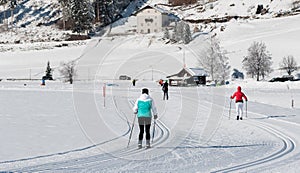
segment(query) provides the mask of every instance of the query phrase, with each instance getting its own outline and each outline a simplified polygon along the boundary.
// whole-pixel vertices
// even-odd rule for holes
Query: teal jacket
[[[137,99],[133,108],[134,113],[137,113],[137,117],[147,117],[151,118],[153,112],[153,115],[157,115],[157,110],[153,100],[150,96],[146,94],[142,94],[140,97],[140,98]]]

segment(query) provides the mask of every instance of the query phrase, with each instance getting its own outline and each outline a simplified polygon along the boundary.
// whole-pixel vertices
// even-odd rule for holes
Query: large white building
[[[137,13],[137,32],[145,34],[146,33],[153,33],[160,32],[164,29],[163,28],[169,25],[170,21],[169,14],[164,11],[163,10],[156,7],[148,6],[147,6],[143,8]]]

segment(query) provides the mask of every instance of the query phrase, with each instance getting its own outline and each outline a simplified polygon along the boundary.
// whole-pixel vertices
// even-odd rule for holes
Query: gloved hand
[[[154,119],[157,119],[159,117],[156,115],[154,115]]]

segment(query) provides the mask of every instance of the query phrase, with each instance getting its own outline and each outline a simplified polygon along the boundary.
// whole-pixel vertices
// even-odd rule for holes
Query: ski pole
[[[134,126],[136,117],[135,113],[134,116],[134,118],[131,129],[128,143],[127,148],[129,147],[130,141],[131,139]]]
[[[246,102],[246,119],[247,117],[247,100]]]
[[[153,143],[155,132],[156,120],[154,119],[153,129],[152,136],[152,143]]]
[[[229,112],[229,119],[230,121],[231,111],[231,107],[232,99],[230,99],[230,103]]]

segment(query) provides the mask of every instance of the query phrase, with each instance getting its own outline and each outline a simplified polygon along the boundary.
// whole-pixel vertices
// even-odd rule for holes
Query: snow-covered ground
[[[173,12],[181,18],[188,20],[206,19],[215,18],[219,18],[231,16],[239,16],[253,18],[271,18],[275,16],[280,13],[285,13],[290,12],[293,10],[299,9],[299,2],[293,5],[294,0],[284,0],[286,1],[278,0],[242,0],[238,1],[218,0],[201,0],[197,3],[192,5],[184,6],[180,6],[170,7],[166,6],[167,2],[163,0],[153,0],[151,4],[158,4],[162,7],[168,10]],[[267,11],[267,13],[262,15],[260,14],[256,15],[257,5],[262,5]]]
[[[1,52],[0,57],[0,99],[0,171],[25,172],[222,172],[297,172],[300,164],[300,134],[300,81],[283,83],[257,82],[248,78],[242,81],[231,81],[229,85],[217,87],[170,87],[170,100],[162,101],[162,91],[155,81],[168,75],[176,73],[182,68],[184,59],[188,67],[197,67],[197,58],[209,34],[201,32],[190,45],[172,44],[164,44],[159,35],[123,34],[135,26],[135,16],[114,24],[109,37],[94,38],[85,45],[44,50]],[[231,67],[242,70],[241,61],[252,41],[264,41],[273,58],[275,71],[270,77],[284,73],[276,70],[282,57],[292,54],[300,64],[298,48],[299,42],[299,15],[275,19],[232,21],[217,26],[225,25],[225,32],[215,31],[221,42],[221,46],[228,50]],[[138,128],[135,120],[132,139],[127,149],[127,144],[134,117],[131,109],[143,86],[148,88],[157,105],[159,114],[152,148],[147,150],[137,150],[137,142]],[[234,103],[230,103],[229,96],[235,91],[237,86],[241,86],[248,98],[247,113],[242,121],[235,121]],[[77,78],[73,85],[61,83],[57,68],[60,62],[77,60]],[[26,79],[31,78],[40,79],[44,74],[48,59],[54,69],[54,77],[57,81],[46,81],[46,86],[40,86],[40,81],[11,81],[6,78]],[[123,81],[117,80],[121,74],[138,79],[136,88],[131,86],[131,81]],[[103,85],[106,85],[106,98],[103,97]],[[152,0],[153,3],[163,2]],[[292,99],[295,105],[292,109]]]
[[[240,22],[233,21],[227,24],[224,33],[219,33],[220,39],[224,48],[229,52],[228,56],[230,59],[230,63],[232,67],[236,67],[242,69],[240,65],[244,56],[246,56],[248,49],[254,41],[258,42],[262,42],[266,44],[267,49],[271,54],[273,63],[272,67],[273,67],[275,71],[274,75],[283,75],[282,72],[284,71],[278,71],[279,67],[279,63],[282,61],[283,57],[290,55],[294,56],[297,62],[300,63],[300,54],[296,45],[300,44],[299,43],[299,39],[295,39],[300,37],[299,31],[300,29],[299,25],[297,24],[300,19],[299,15],[296,16],[279,18],[270,20],[270,19],[250,21],[238,21]]]
[[[161,172],[228,172],[232,171],[263,172],[284,171],[295,172],[299,163],[300,152],[298,148],[300,137],[298,133],[300,126],[299,110],[300,96],[300,83],[295,84],[296,88],[291,91],[295,100],[295,108],[291,109],[285,101],[289,102],[291,94],[284,85],[271,88],[258,85],[254,88],[249,87],[245,84],[241,83],[243,90],[249,97],[247,116],[244,121],[236,121],[233,107],[229,121],[229,95],[235,91],[235,86],[216,88],[207,87],[189,88],[170,88],[170,100],[163,101],[160,87],[156,83],[149,81],[138,81],[136,88],[131,86],[129,81],[114,81],[114,85],[107,85],[106,103],[104,108],[102,93],[103,82],[99,81],[94,82],[77,82],[73,87],[59,82],[48,82],[46,86],[41,87],[38,82],[28,82],[26,87],[20,82],[1,82],[1,97],[0,101],[2,109],[1,114],[1,149],[0,166],[2,171],[35,172],[75,172],[83,171],[118,172],[146,171]],[[133,116],[131,109],[133,101],[139,96],[141,87],[149,87],[151,96],[155,99],[159,114],[154,141],[150,150],[136,150],[138,129],[136,124],[133,133],[133,137],[130,146],[126,148]],[[280,97],[281,102],[272,102]]]
[[[4,171],[27,172],[96,172],[134,172],[150,171],[157,172],[230,172],[234,171],[261,172],[284,171],[295,172],[299,163],[299,126],[300,82],[281,83],[257,82],[250,79],[243,81],[234,81],[229,85],[222,87],[212,87],[170,88],[170,97],[169,101],[163,101],[161,90],[155,80],[178,71],[182,66],[182,51],[178,50],[178,45],[163,45],[153,36],[127,36],[129,37],[96,38],[83,48],[70,59],[79,59],[77,66],[78,79],[87,79],[87,74],[92,81],[78,81],[73,85],[63,84],[59,81],[46,82],[46,86],[40,86],[40,81],[0,81],[1,129],[1,149],[0,168]],[[126,148],[133,117],[131,108],[133,103],[138,96],[142,87],[150,87],[150,94],[155,99],[159,112],[154,141],[150,150],[137,150],[136,145],[138,129],[136,123],[130,145]],[[242,86],[244,92],[248,95],[247,116],[243,121],[234,121],[235,115],[233,102],[229,121],[229,97],[238,85]],[[136,87],[132,87],[130,81],[121,81],[115,80],[121,74],[126,74],[139,79]],[[107,83],[106,91],[105,108],[102,92],[103,83]],[[32,56],[32,60],[23,63],[30,65],[33,61],[39,63],[40,57]],[[6,68],[14,67],[15,63],[7,60]],[[187,58],[188,65],[196,60]],[[31,51],[24,57],[29,57],[35,53]],[[291,108],[291,99],[294,99],[294,108]],[[16,72],[9,73],[18,76]],[[70,49],[63,48],[66,52]]]

